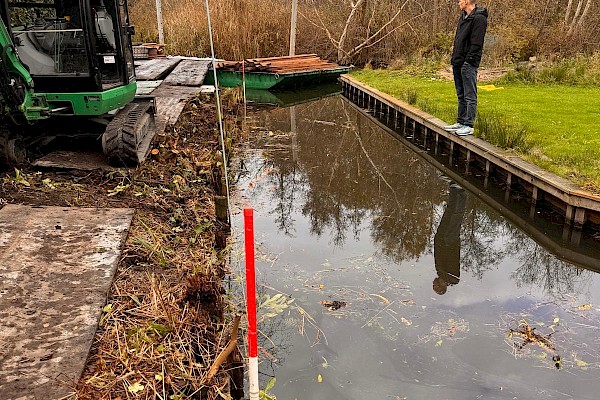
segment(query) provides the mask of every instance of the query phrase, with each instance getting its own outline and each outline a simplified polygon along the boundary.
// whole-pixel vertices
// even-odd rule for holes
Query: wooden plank
[[[247,59],[250,61],[257,62],[261,62],[273,60],[292,59],[299,59],[304,58],[317,57],[317,54],[303,54],[301,55],[289,56],[271,57],[263,58],[259,58]]]
[[[136,95],[148,95],[152,93],[156,88],[160,86],[163,81],[162,80],[158,80],[156,81],[139,81],[137,82],[137,86]]]
[[[165,58],[149,60],[149,62],[144,63],[138,67],[136,67],[136,80],[159,80],[165,76],[174,69],[181,60],[182,58],[174,57],[172,58]]]
[[[188,99],[190,99],[202,90],[198,87],[182,86],[175,86],[162,84],[153,94],[156,98],[157,118],[156,124],[158,133],[164,132],[167,125],[174,125],[177,121]]]
[[[165,79],[164,84],[176,86],[201,86],[203,83],[211,62],[204,60],[182,60],[177,66]]]

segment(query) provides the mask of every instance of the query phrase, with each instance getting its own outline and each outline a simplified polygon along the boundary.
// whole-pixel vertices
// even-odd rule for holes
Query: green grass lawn
[[[600,190],[600,87],[508,83],[502,85],[503,89],[488,91],[480,89],[478,115],[481,122],[492,120],[492,124],[502,124],[510,131],[525,132],[524,142],[505,140],[493,134],[482,132],[477,123],[475,134],[496,145],[504,147],[511,147],[524,158],[558,175],[566,178],[580,185],[596,191]],[[429,113],[451,123],[455,123],[456,113],[456,96],[453,82],[439,78],[418,77],[395,71],[373,70],[353,71],[352,76],[371,86],[405,101],[409,102]]]

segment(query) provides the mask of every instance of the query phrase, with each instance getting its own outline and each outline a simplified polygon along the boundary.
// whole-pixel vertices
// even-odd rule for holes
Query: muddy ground
[[[175,126],[155,138],[152,153],[143,166],[133,169],[82,171],[38,170],[26,165],[0,171],[0,203],[84,207],[127,207],[135,209],[135,214],[106,306],[103,310],[84,374],[79,382],[61,382],[73,388],[76,399],[155,399],[219,398],[230,390],[229,365],[224,365],[213,379],[208,380],[206,375],[216,356],[227,343],[230,322],[225,318],[222,279],[226,272],[224,257],[227,247],[228,225],[215,219],[215,195],[223,192],[222,158],[213,99],[197,97],[188,103]],[[229,149],[236,134],[234,95],[224,100]]]

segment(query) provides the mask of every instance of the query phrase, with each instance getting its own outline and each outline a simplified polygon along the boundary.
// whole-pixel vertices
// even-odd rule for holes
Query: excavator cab
[[[134,33],[134,27],[130,24],[126,0],[36,0],[30,1],[0,0],[0,11],[3,25],[0,29],[0,43],[4,48],[0,68],[0,104],[11,121],[27,131],[26,127],[42,120],[60,120],[59,124],[64,127],[65,119],[75,119],[88,118],[96,122],[105,121],[105,131],[102,138],[105,153],[113,164],[137,164],[145,157],[141,142],[147,142],[148,130],[154,119],[153,101],[146,99],[134,102],[136,87],[131,37]],[[5,130],[8,123],[6,116],[0,123]]]

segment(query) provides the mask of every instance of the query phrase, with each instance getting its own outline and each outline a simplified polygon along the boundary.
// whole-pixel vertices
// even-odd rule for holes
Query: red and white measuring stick
[[[256,293],[255,272],[254,236],[253,213],[253,208],[244,208],[244,214],[245,248],[246,272],[246,290],[247,302],[248,334],[249,363],[248,364],[249,378],[250,400],[259,400],[258,365],[257,323]]]

